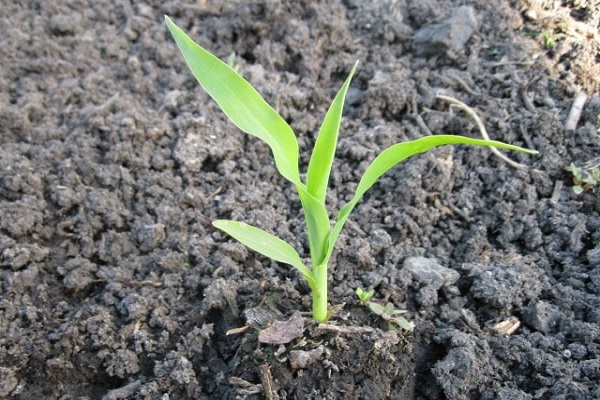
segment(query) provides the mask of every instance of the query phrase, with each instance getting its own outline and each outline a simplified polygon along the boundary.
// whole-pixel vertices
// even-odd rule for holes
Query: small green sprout
[[[572,189],[575,194],[580,194],[587,191],[594,189],[600,182],[600,165],[591,166],[587,168],[583,168],[577,167],[574,163],[570,163],[569,169],[573,176],[573,185]]]
[[[553,50],[556,45],[558,40],[566,39],[567,35],[563,33],[555,33],[547,32],[547,31],[542,33],[542,39],[544,47],[548,50]]]
[[[374,294],[374,290],[364,291],[361,287],[357,287],[356,294],[361,305],[366,305],[372,312],[388,322],[390,330],[399,327],[410,332],[414,327],[414,323],[410,322],[399,315],[406,313],[406,310],[396,310],[393,304],[389,302],[384,306],[370,301]]]
[[[555,47],[556,43],[556,37],[551,33],[547,32],[543,32],[542,37],[543,43],[545,48],[549,50],[550,50]]]
[[[393,304],[389,302],[384,306],[373,302],[369,302],[368,306],[371,311],[389,323],[390,329],[394,329],[396,326],[410,332],[414,329],[414,323],[408,321],[399,315],[406,313],[406,310],[396,310]]]
[[[312,295],[312,314],[317,323],[328,320],[328,265],[341,231],[351,212],[366,192],[383,175],[397,164],[412,156],[425,152],[437,146],[453,144],[465,144],[496,147],[533,154],[537,152],[500,142],[450,135],[427,136],[412,141],[396,144],[381,152],[370,164],[364,172],[350,201],[340,209],[332,227],[326,204],[326,194],[335,152],[345,96],[357,66],[353,66],[348,77],[335,97],[322,123],[308,166],[305,180],[301,179],[299,168],[299,146],[296,136],[288,124],[241,75],[225,63],[194,42],[166,16],[166,22],[192,73],[204,89],[216,102],[227,116],[239,129],[264,141],[271,149],[277,171],[296,188],[304,213],[310,251],[311,267],[307,266],[293,247],[274,235],[242,222],[227,220],[215,220],[213,225],[251,249],[278,262],[289,264],[298,270],[310,287]]]
[[[365,305],[365,303],[371,299],[374,294],[374,290],[370,290],[366,292],[361,288],[363,287],[357,287],[356,290],[356,294],[358,298],[361,305]]]

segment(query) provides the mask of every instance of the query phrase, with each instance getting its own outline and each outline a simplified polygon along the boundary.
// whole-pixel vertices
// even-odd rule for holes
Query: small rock
[[[469,290],[470,295],[484,304],[505,311],[510,311],[513,307],[521,308],[538,298],[546,280],[544,273],[541,269],[532,263],[525,263],[517,261],[508,263],[500,262],[493,262],[478,271],[472,271],[473,283]]]
[[[27,247],[16,246],[11,248],[7,249],[2,253],[2,257],[3,261],[6,260],[6,262],[3,262],[3,265],[10,266],[13,271],[19,270],[30,262],[30,252]]]
[[[323,347],[322,345],[317,348],[309,351],[299,350],[291,350],[289,358],[292,369],[304,369],[320,359],[325,351],[324,345]]]
[[[165,237],[165,226],[159,223],[157,224],[145,225],[137,230],[137,240],[139,245],[139,249],[143,252],[148,252],[160,246]]]
[[[347,92],[346,99],[346,103],[351,106],[355,106],[360,104],[363,97],[363,91],[359,89],[354,87],[350,87]]]
[[[117,308],[120,314],[125,317],[129,320],[140,320],[145,317],[149,310],[148,305],[149,301],[144,297],[137,294],[134,291],[127,296],[118,304]]]
[[[474,9],[469,6],[462,6],[455,9],[450,16],[438,23],[426,26],[417,31],[413,40],[413,45],[417,55],[427,57],[446,54],[449,50],[455,52],[460,50],[469,39],[477,28],[477,22],[475,16]]]
[[[432,286],[426,286],[421,288],[417,294],[416,293],[415,300],[423,307],[429,307],[438,304],[438,296],[437,289]]]
[[[49,27],[51,32],[56,35],[62,35],[73,34],[75,31],[75,21],[69,15],[65,15],[59,14],[52,17],[49,23]]]
[[[197,380],[196,373],[190,360],[183,356],[181,356],[177,361],[174,366],[174,367],[169,376],[172,379],[180,385],[184,385],[197,384]]]
[[[134,351],[126,349],[120,349],[111,353],[106,363],[106,370],[109,376],[116,376],[122,379],[128,376],[134,375],[140,371],[140,361],[137,354]]]
[[[126,385],[116,389],[110,390],[107,394],[102,397],[102,400],[117,400],[129,398],[135,395],[139,390],[142,384],[140,380],[135,381],[130,383]]]
[[[523,315],[524,322],[533,329],[537,330],[544,333],[547,333],[555,327],[560,317],[560,313],[556,307],[546,302],[539,302],[525,309]]]
[[[228,307],[234,314],[238,311],[238,306],[236,301],[237,291],[237,284],[232,280],[218,279],[213,281],[204,291],[204,296],[203,305],[208,310],[213,309],[224,310]]]
[[[595,380],[600,379],[600,359],[595,359],[585,360],[581,362],[580,367],[584,375],[591,379]]]
[[[592,249],[588,251],[586,255],[590,265],[600,266],[600,245],[598,245]]]
[[[576,360],[580,360],[584,359],[587,355],[588,353],[586,347],[580,343],[572,343],[568,345],[568,349],[570,352],[570,357]]]
[[[36,284],[39,273],[40,267],[36,264],[31,264],[26,268],[22,270],[13,273],[14,280],[12,281],[11,286],[14,290],[20,291],[24,291],[29,288],[30,288]]]
[[[499,400],[527,400],[531,399],[531,396],[519,389],[513,388],[504,387],[499,389],[496,399]]]
[[[413,280],[417,282],[422,286],[433,286],[434,290],[438,290],[444,286],[449,286],[454,284],[460,278],[460,274],[456,271],[442,266],[435,259],[422,257],[410,257],[405,260],[404,264],[404,268],[411,273]]]
[[[453,285],[447,285],[442,287],[442,291],[444,295],[448,298],[456,297],[461,295],[459,288]]]

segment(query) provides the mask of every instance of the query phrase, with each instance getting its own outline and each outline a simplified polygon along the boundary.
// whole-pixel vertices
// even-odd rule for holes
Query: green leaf
[[[311,258],[313,265],[321,265],[327,254],[328,240],[331,228],[329,216],[325,207],[325,200],[329,177],[334,158],[345,96],[358,64],[358,61],[352,69],[349,75],[336,96],[325,117],[317,138],[309,164],[307,172],[307,188],[297,187],[298,193],[301,200],[306,222]]]
[[[325,204],[326,194],[330,173],[334,159],[336,149],[341,118],[346,94],[353,76],[359,63],[356,61],[349,75],[334,99],[325,117],[321,127],[312,153],[307,172],[307,190],[321,203]]]
[[[330,234],[329,239],[327,258],[331,256],[332,251],[341,231],[351,212],[367,190],[373,186],[378,179],[397,164],[412,156],[425,152],[435,147],[444,145],[455,144],[463,144],[501,148],[511,150],[519,151],[531,154],[537,154],[537,152],[501,142],[468,138],[468,137],[452,135],[435,135],[420,138],[412,141],[395,144],[385,150],[376,157],[367,168],[362,177],[357,187],[353,198],[339,211],[336,223]]]
[[[308,192],[306,188],[298,185],[296,187],[302,206],[304,212],[305,220],[309,242],[310,254],[313,265],[320,265],[322,261],[325,257],[327,252],[328,238],[330,234],[331,227],[329,217],[324,204],[320,202]]]
[[[393,304],[389,302],[385,305],[384,310],[384,314],[390,317],[394,314],[395,308]]]
[[[374,313],[379,316],[382,316],[385,312],[384,307],[378,303],[370,302],[368,305],[369,309]]]
[[[327,252],[328,238],[330,234],[331,227],[328,214],[325,207],[325,200],[329,177],[334,158],[345,96],[358,64],[358,61],[353,67],[349,75],[336,96],[325,117],[316,141],[307,171],[307,183],[306,190],[298,187],[298,192],[301,200],[306,222],[312,261],[314,265],[320,265],[326,257]]]
[[[415,326],[413,322],[408,322],[405,318],[401,317],[397,317],[393,318],[393,320],[399,327],[406,331],[411,332],[414,328]]]
[[[303,186],[299,176],[298,161],[299,157],[298,142],[292,130],[285,120],[273,109],[249,83],[234,70],[225,63],[198,45],[183,32],[169,17],[165,16],[166,22],[171,33],[183,55],[192,73],[204,89],[217,103],[230,120],[244,132],[257,137],[267,143],[272,150],[276,166],[282,176],[297,185]]]
[[[307,191],[299,176],[298,161],[298,142],[291,128],[248,82],[229,66],[192,41],[182,30],[173,23],[169,17],[165,17],[167,24],[191,71],[201,85],[217,103],[234,124],[247,133],[258,137],[269,145],[273,153],[278,172],[296,186],[305,214],[312,260],[316,263],[325,257],[328,237],[331,229],[329,218],[324,205]]]
[[[374,294],[374,289],[368,291],[364,291],[361,287],[357,287],[355,291],[356,294],[361,304],[363,304],[372,298]]]
[[[221,230],[251,249],[275,261],[291,265],[297,269],[304,277],[311,288],[315,285],[314,279],[311,270],[307,268],[294,248],[279,238],[260,229],[245,223],[228,220],[216,220],[211,224]]]
[[[573,176],[576,181],[581,182],[582,180],[582,170],[579,168],[573,163],[572,162],[569,166],[569,168]]]

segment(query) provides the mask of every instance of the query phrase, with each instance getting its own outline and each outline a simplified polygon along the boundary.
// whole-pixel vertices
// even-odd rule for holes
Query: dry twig
[[[566,121],[565,122],[565,129],[568,131],[574,131],[576,128],[579,121],[585,104],[587,99],[587,95],[581,91],[576,94],[570,111]]]
[[[557,204],[560,199],[561,191],[563,187],[563,181],[560,181],[560,180],[555,182],[555,184],[552,195],[551,194],[550,202],[553,204]]]
[[[280,398],[276,393],[273,387],[273,381],[271,373],[268,364],[263,364],[259,366],[260,378],[262,386],[265,399],[270,400],[275,400]]]
[[[421,129],[427,136],[431,136],[432,134],[431,130],[428,127],[421,116],[418,112],[418,107],[416,99],[416,96],[413,94],[411,105],[412,105],[411,114],[411,115]]]
[[[468,93],[474,96],[478,96],[481,94],[477,92],[477,91],[473,89],[463,80],[458,76],[452,73],[451,78],[453,79],[458,83],[460,87]]]
[[[487,67],[492,68],[496,68],[504,66],[515,66],[513,65],[522,66],[530,66],[534,65],[535,61],[529,60],[527,61],[503,61],[494,63],[490,63],[486,64]]]
[[[358,334],[371,333],[376,332],[374,328],[366,326],[341,326],[323,323],[318,324],[318,330],[328,331],[340,334]]]

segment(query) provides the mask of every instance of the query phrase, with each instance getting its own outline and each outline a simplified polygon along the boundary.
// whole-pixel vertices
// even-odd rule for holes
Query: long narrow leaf
[[[358,61],[353,67],[342,87],[334,99],[325,117],[317,138],[307,171],[307,191],[297,188],[304,210],[311,253],[311,258],[313,265],[320,265],[327,254],[328,240],[331,228],[329,218],[325,206],[326,191],[337,145],[337,141],[345,97],[352,78],[357,68]]]
[[[327,259],[332,254],[333,248],[346,221],[353,209],[368,189],[372,187],[378,179],[397,164],[414,155],[420,154],[438,146],[453,144],[463,144],[501,148],[511,150],[515,150],[531,154],[535,154],[538,152],[500,142],[476,139],[460,136],[452,135],[435,135],[433,136],[428,136],[407,142],[399,143],[388,148],[378,155],[367,168],[360,181],[356,189],[354,196],[350,202],[340,209],[336,223],[330,234],[327,255]]]
[[[183,55],[191,71],[205,91],[214,99],[223,111],[236,126],[246,133],[256,136],[268,144],[272,150],[276,165],[280,173],[287,179],[297,185],[303,185],[300,180],[298,166],[299,153],[297,140],[292,130],[285,120],[276,112],[246,80],[225,63],[198,45],[183,32],[169,17],[165,16],[166,22],[171,33]]]
[[[260,229],[242,222],[227,220],[215,220],[212,224],[238,241],[249,248],[275,261],[291,265],[297,269],[304,277],[312,288],[315,284],[311,270],[305,266],[295,249],[279,238]]]
[[[341,118],[346,94],[353,76],[358,66],[358,62],[356,62],[344,83],[334,99],[325,117],[319,132],[310,160],[307,172],[307,190],[318,200],[324,204],[326,196],[327,187],[336,149]]]
[[[324,204],[320,202],[303,187],[296,186],[305,216],[305,220],[309,242],[310,254],[313,265],[319,265],[326,255],[328,242],[328,238],[330,234],[331,226],[328,214]]]

